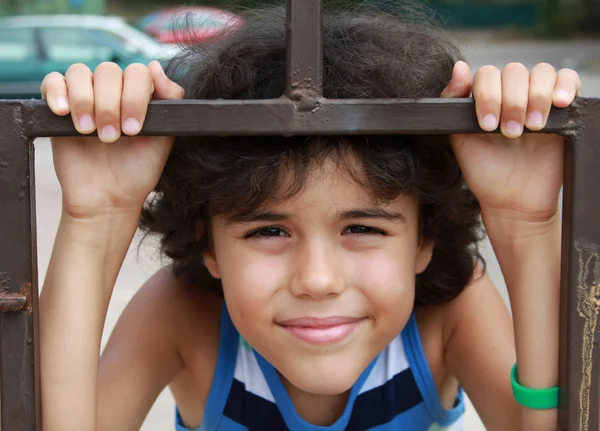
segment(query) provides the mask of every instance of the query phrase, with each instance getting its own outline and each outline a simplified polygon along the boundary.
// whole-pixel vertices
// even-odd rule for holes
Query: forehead
[[[319,141],[311,138],[300,145],[276,148],[265,145],[255,156],[246,156],[242,152],[234,154],[241,162],[227,164],[228,173],[219,180],[218,187],[213,187],[207,200],[209,206],[206,216],[218,216],[228,220],[243,219],[258,212],[280,210],[285,206],[287,212],[298,210],[308,205],[327,204],[362,206],[380,206],[398,200],[406,200],[408,193],[418,194],[411,163],[403,163],[408,156],[405,152],[382,155],[377,151],[370,152],[347,141]]]
[[[275,208],[291,210],[301,210],[313,207],[327,207],[333,210],[337,208],[359,208],[379,206],[386,207],[393,205],[407,205],[416,204],[416,200],[413,196],[401,195],[392,201],[383,203],[367,185],[369,182],[359,161],[354,157],[348,156],[344,161],[329,159],[312,166],[297,193],[284,199],[276,199],[266,202],[262,208]],[[293,182],[300,181],[294,173],[288,170],[280,174],[281,190],[288,190],[294,186]]]

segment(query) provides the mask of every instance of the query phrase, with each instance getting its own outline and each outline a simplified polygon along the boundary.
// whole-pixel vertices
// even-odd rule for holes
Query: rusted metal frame
[[[472,100],[434,100],[424,101],[321,100],[319,106],[310,112],[297,111],[295,103],[283,100],[250,102],[218,101],[153,102],[143,135],[183,135],[320,134],[395,133],[425,134],[472,133],[480,131],[475,120]],[[570,108],[552,111],[546,132],[554,132],[568,135],[574,143],[568,147],[565,168],[565,209],[562,296],[563,312],[561,316],[561,386],[563,390],[562,430],[597,430],[598,393],[588,389],[597,387],[597,373],[590,370],[583,353],[585,324],[593,326],[593,320],[584,321],[581,315],[581,281],[586,272],[578,266],[582,244],[595,254],[594,244],[600,244],[600,239],[591,230],[590,220],[599,213],[589,203],[594,201],[595,170],[598,156],[593,153],[592,140],[597,134],[592,129],[595,124],[600,124],[600,101],[596,99],[578,99]],[[32,161],[30,138],[37,136],[71,136],[77,134],[70,120],[54,116],[43,101],[19,101],[15,102],[0,102],[0,116],[6,124],[2,125],[2,160],[8,160],[1,167],[12,167],[9,174],[4,168],[0,176],[1,191],[8,197],[1,196],[20,216],[15,219],[0,219],[2,232],[15,233],[15,225],[31,218],[32,223],[22,237],[35,239],[33,210],[22,216],[23,204],[33,193],[33,178],[24,172],[31,167],[22,160]],[[14,367],[14,354],[31,340],[31,325],[23,337],[23,329],[11,327],[11,339],[2,336],[2,364],[8,363]],[[7,412],[21,408],[32,392],[28,390],[23,393],[23,384],[16,389],[3,379],[3,401]],[[36,293],[35,261],[21,253],[20,267],[30,267],[32,273],[17,277],[27,286],[28,280]],[[19,381],[29,381],[23,370],[32,371],[30,359],[21,354]],[[4,252],[0,263],[13,273],[11,260],[7,260]],[[33,431],[35,423],[25,428],[19,413],[20,429]],[[19,150],[22,155],[20,164],[11,162]],[[596,359],[596,339],[592,337],[592,357]],[[271,109],[275,106],[284,110],[275,118]],[[2,317],[2,332],[6,332],[7,317]],[[589,413],[581,427],[581,411]],[[39,402],[29,398],[29,411],[33,417],[32,403]],[[35,385],[40,374],[28,379]],[[19,318],[23,313],[2,314]],[[29,178],[29,181],[14,182],[19,177]],[[593,290],[596,285],[593,279],[588,287]],[[11,395],[19,392],[18,403]],[[11,294],[19,294],[15,289],[8,289]],[[10,259],[16,256],[11,250]],[[11,209],[4,214],[14,214]],[[579,168],[572,170],[573,163]],[[568,289],[569,281],[574,288]],[[6,375],[5,365],[1,370]]]
[[[311,110],[319,97],[323,94],[323,27],[322,23],[323,17],[322,11],[323,5],[322,0],[287,0],[286,18],[287,68],[286,95],[289,99],[301,102],[299,109],[303,111]]]
[[[274,101],[222,101],[166,102],[152,103],[143,133],[147,135],[367,134],[411,133],[416,134],[478,132],[471,101],[425,101],[417,104],[404,101],[327,101],[322,99],[322,0],[288,0],[288,75],[286,89],[287,98]],[[3,277],[11,296],[3,298],[5,308],[20,310],[24,299],[18,296],[31,285],[29,300],[25,294],[26,312],[0,314],[0,374],[2,378],[2,427],[6,430],[36,430],[39,426],[39,362],[36,358],[38,343],[31,343],[36,334],[37,276],[35,249],[35,224],[32,144],[26,137],[76,135],[68,118],[56,119],[41,102],[0,103],[0,170],[0,200],[7,208],[0,217],[0,240],[9,247],[0,248],[0,265],[5,265],[8,271]],[[599,297],[598,258],[600,239],[593,228],[593,217],[599,213],[592,193],[595,189],[598,156],[592,147],[592,139],[598,135],[600,112],[598,100],[580,100],[571,108],[553,112],[546,132],[570,133],[572,144],[568,147],[565,168],[565,213],[563,234],[561,334],[561,359],[560,370],[563,408],[560,415],[561,429],[598,430],[598,373],[597,324]],[[13,277],[23,283],[24,290],[18,289],[12,282]],[[574,128],[573,119],[584,119]],[[15,164],[3,162],[15,157]]]
[[[566,133],[571,142],[566,147],[564,181],[561,282],[560,386],[561,390],[561,409],[559,415],[559,429],[571,431],[595,431],[600,429],[599,391],[600,353],[598,346],[600,333],[599,319],[600,309],[600,197],[598,191],[600,180],[600,99],[579,100],[573,112],[571,130]]]
[[[24,117],[20,104],[0,103],[0,366],[1,430],[35,431],[40,429],[39,343],[37,341],[37,263],[35,217],[35,192],[33,143],[22,129]]]

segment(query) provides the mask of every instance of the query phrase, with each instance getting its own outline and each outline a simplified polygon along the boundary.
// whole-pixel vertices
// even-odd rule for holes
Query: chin
[[[352,387],[358,378],[350,379],[345,379],[342,381],[333,381],[330,379],[325,380],[323,379],[316,380],[318,377],[313,377],[315,380],[311,381],[304,381],[296,383],[292,381],[289,382],[304,392],[316,395],[323,395],[330,396],[342,394],[348,392]]]
[[[301,370],[296,369],[289,375],[284,375],[289,382],[294,386],[304,392],[316,395],[338,395],[349,391],[359,378],[366,367],[358,369],[356,362],[351,365],[347,364],[327,367],[311,364]]]

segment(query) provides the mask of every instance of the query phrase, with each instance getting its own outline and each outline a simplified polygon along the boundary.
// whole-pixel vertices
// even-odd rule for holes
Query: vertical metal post
[[[287,0],[286,24],[287,36],[287,76],[286,95],[293,100],[300,101],[304,98],[315,98],[321,96],[323,92],[323,27],[322,0]]]
[[[0,104],[0,365],[1,429],[5,431],[36,431],[41,429],[39,417],[41,410],[39,378],[39,344],[37,340],[37,267],[35,221],[35,204],[33,144],[22,132],[23,120],[20,103]]]
[[[563,235],[561,269],[561,320],[560,365],[561,407],[559,414],[559,429],[571,431],[596,431],[600,429],[599,404],[599,372],[600,352],[598,348],[600,326],[598,322],[600,310],[600,199],[597,195],[600,182],[600,130],[597,122],[600,117],[600,100],[588,99],[575,101],[576,115],[572,118],[577,124],[566,149],[563,216]]]

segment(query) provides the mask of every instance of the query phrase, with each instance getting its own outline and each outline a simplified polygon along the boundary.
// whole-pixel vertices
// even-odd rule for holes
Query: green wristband
[[[513,393],[515,400],[521,405],[528,408],[537,410],[554,409],[559,407],[559,388],[557,387],[545,389],[532,389],[522,386],[518,381],[517,364],[515,364],[511,373],[511,381]]]

